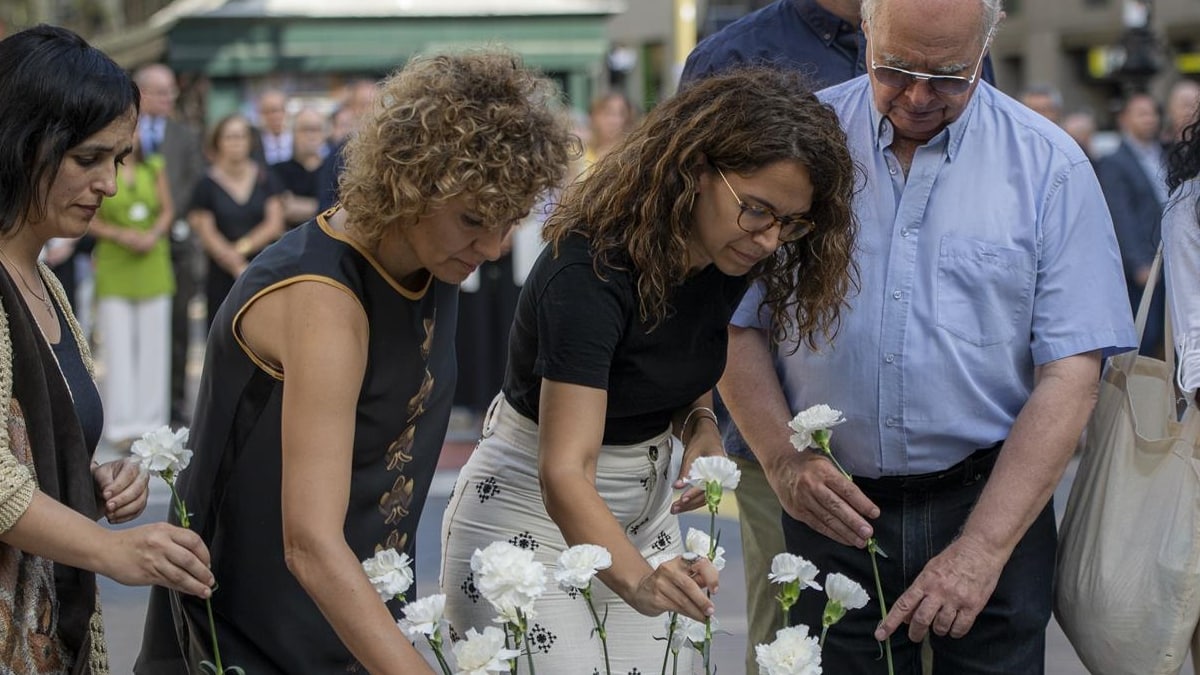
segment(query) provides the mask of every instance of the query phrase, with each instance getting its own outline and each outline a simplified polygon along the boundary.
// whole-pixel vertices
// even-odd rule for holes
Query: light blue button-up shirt
[[[837,336],[814,352],[803,347],[790,356],[782,349],[783,387],[793,412],[821,402],[843,411],[848,421],[832,431],[833,450],[848,471],[860,476],[911,475],[942,470],[1003,439],[1032,392],[1036,365],[1094,350],[1110,354],[1137,346],[1118,248],[1108,211],[1092,167],[1078,145],[1061,130],[986,83],[981,83],[960,118],[916,151],[907,178],[890,147],[894,128],[875,108],[867,76],[822,91],[819,96],[836,110],[848,135],[852,156],[865,173],[865,183],[853,203],[860,227],[857,254],[862,290],[850,295]],[[733,319],[733,325],[762,327],[761,288],[750,290]]]

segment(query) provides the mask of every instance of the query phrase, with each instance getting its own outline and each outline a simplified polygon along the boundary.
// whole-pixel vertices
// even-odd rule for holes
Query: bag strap
[[[1152,263],[1146,285],[1143,290],[1135,318],[1135,330],[1137,337],[1137,342],[1140,346],[1145,330],[1154,294],[1163,275],[1163,245],[1161,240]],[[1164,311],[1163,321],[1164,325],[1164,361],[1173,373],[1175,365],[1173,330],[1169,311]],[[1129,362],[1124,365],[1131,367],[1138,354],[1138,348],[1114,357]]]

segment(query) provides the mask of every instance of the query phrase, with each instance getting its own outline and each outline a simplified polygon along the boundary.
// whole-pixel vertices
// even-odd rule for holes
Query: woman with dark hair
[[[209,261],[206,285],[208,316],[210,324],[234,282],[239,277],[255,254],[276,240],[284,231],[283,186],[277,177],[252,157],[252,128],[248,120],[239,114],[231,114],[219,120],[208,135],[207,150],[211,163],[209,169],[195,186],[187,217]]]
[[[482,440],[461,473],[443,523],[443,586],[448,617],[459,635],[492,622],[492,609],[479,600],[470,565],[472,552],[500,539],[533,550],[537,559],[552,566],[565,547],[589,542],[609,549],[614,563],[598,576],[606,587],[592,590],[598,607],[605,607],[613,673],[657,668],[664,652],[665,625],[656,616],[671,610],[701,621],[714,609],[704,590],[717,586],[717,572],[707,560],[686,565],[676,513],[703,505],[703,490],[690,489],[672,503],[672,490],[684,484],[668,476],[672,431],[685,445],[681,477],[697,457],[724,455],[711,407],[712,390],[725,367],[727,324],[750,282],[761,280],[767,288],[765,305],[780,333],[803,336],[832,331],[852,278],[851,256],[855,230],[850,208],[854,171],[836,115],[807,91],[798,75],[757,67],[698,81],[655,108],[641,125],[566,192],[544,227],[547,246],[523,288],[511,337],[506,383],[485,420]],[[590,639],[593,622],[583,601],[551,587],[539,601],[531,638],[539,673],[584,673],[605,668],[598,641]],[[673,558],[654,569],[646,559],[657,554]]]
[[[554,85],[526,70],[511,53],[474,52],[462,55],[415,58],[383,83],[380,98],[347,145],[338,206],[289,232],[245,267],[212,324],[197,407],[194,462],[180,475],[178,489],[193,513],[192,522],[213,549],[213,570],[221,586],[211,600],[222,659],[254,675],[357,672],[411,674],[432,672],[395,623],[402,603],[381,601],[359,562],[386,548],[415,558],[416,531],[448,426],[455,370],[454,343],[458,285],[484,260],[498,258],[502,239],[542,193],[561,182],[566,171],[569,133],[565,120],[553,109]],[[209,655],[212,634],[204,603],[172,600],[164,592],[152,594],[143,649],[135,673],[193,673]]]
[[[1168,306],[1172,316],[1174,337],[1178,354],[1178,383],[1194,404],[1200,404],[1200,120],[1194,120],[1183,132],[1182,139],[1171,151],[1168,166],[1168,186],[1171,198],[1162,220]]]
[[[0,313],[0,617],[0,657],[6,673],[108,673],[97,595],[96,572],[128,584],[160,584],[206,598],[212,583],[207,551],[196,533],[161,523],[117,531],[101,528],[94,520],[104,515],[114,524],[135,518],[146,506],[148,479],[135,464],[123,460],[97,465],[90,460],[104,424],[87,343],[54,276],[37,258],[50,237],[80,237],[86,232],[103,200],[114,194],[116,167],[129,152],[140,99],[135,85],[117,65],[72,32],[42,25],[0,40]]]

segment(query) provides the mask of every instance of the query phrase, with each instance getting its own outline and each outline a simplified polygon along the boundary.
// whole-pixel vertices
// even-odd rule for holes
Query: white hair
[[[1003,0],[978,0],[982,5],[983,10],[981,34],[985,39],[998,25],[1003,9]],[[875,16],[883,0],[862,0],[861,11],[863,19],[869,28],[873,28]]]

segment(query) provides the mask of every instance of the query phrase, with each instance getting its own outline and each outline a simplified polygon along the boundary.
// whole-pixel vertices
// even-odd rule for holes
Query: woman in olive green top
[[[98,328],[101,336],[100,351],[107,370],[101,388],[105,414],[104,440],[120,446],[168,422],[171,301],[174,285],[167,234],[174,215],[162,154],[143,157],[135,134],[134,151],[119,169],[116,195],[103,201],[90,230],[99,238],[94,254]]]

